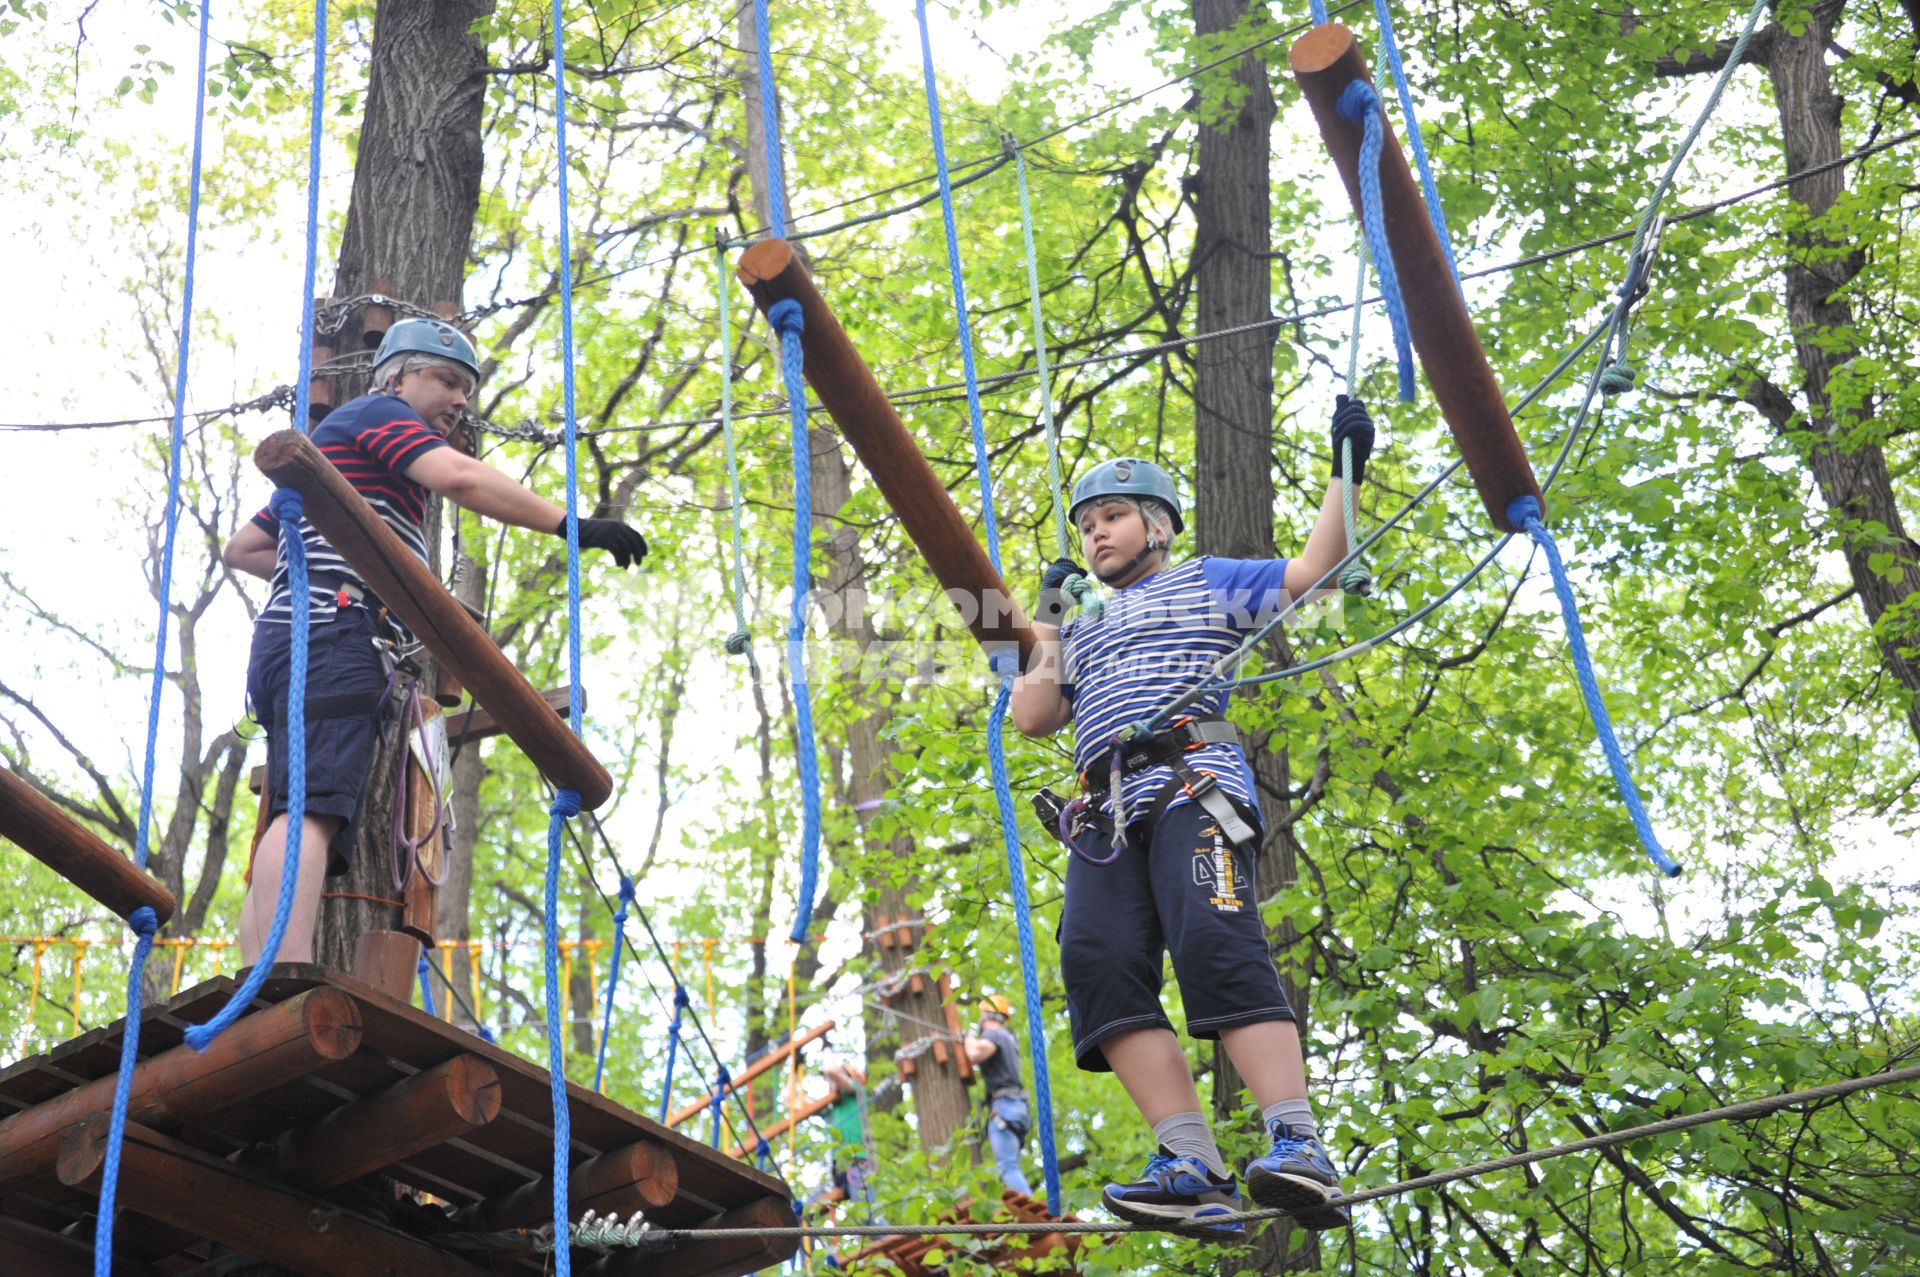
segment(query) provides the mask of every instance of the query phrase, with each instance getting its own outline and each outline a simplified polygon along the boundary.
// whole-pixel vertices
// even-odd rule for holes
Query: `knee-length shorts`
[[[1080,855],[1070,855],[1059,941],[1076,1062],[1083,1071],[1111,1071],[1100,1044],[1118,1034],[1145,1028],[1173,1028],[1160,1001],[1165,955],[1170,954],[1185,1008],[1188,1033],[1195,1038],[1216,1039],[1221,1030],[1267,1021],[1292,1021],[1260,916],[1252,847],[1236,847],[1199,804],[1189,802],[1165,810],[1155,824],[1133,824],[1123,849],[1111,863],[1096,866]],[[1106,833],[1086,831],[1086,850],[1097,858],[1111,853]]]

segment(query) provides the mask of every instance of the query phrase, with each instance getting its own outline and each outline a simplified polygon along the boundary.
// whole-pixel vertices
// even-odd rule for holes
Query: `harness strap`
[[[1257,830],[1242,817],[1237,806],[1228,793],[1219,786],[1217,779],[1212,773],[1196,771],[1177,759],[1172,765],[1177,777],[1160,791],[1148,816],[1148,826],[1151,830],[1173,801],[1182,793],[1193,799],[1209,816],[1213,817],[1230,840],[1237,845],[1252,846],[1257,840]]]
[[[1180,719],[1163,731],[1116,743],[1093,758],[1079,777],[1083,788],[1094,795],[1104,795],[1113,789],[1115,771],[1123,776],[1174,761],[1182,754],[1209,745],[1242,743],[1238,729],[1222,717],[1196,717]]]

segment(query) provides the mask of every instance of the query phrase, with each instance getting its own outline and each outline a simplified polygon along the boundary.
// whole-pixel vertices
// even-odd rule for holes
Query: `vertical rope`
[[[554,83],[565,464],[568,602],[569,722],[576,737],[583,732],[584,707],[578,491],[578,472],[571,232],[569,211],[565,26],[563,0],[552,0],[551,12],[554,58]],[[544,893],[544,929],[548,1060],[553,1121],[552,1208],[555,1238],[567,1238],[570,1212],[570,1119],[563,1059],[563,1028],[560,1022],[558,959],[559,872],[564,821],[580,813],[580,794],[571,788],[559,788],[552,799]],[[570,1246],[556,1245],[554,1256],[557,1277],[571,1277]]]
[[[424,948],[417,962],[416,973],[422,1001],[422,1009],[427,1016],[438,1018],[438,1013],[428,978],[429,974],[429,963]]]
[[[1428,214],[1457,288],[1459,284],[1457,266],[1443,209],[1430,164],[1398,46],[1388,0],[1373,0],[1381,32],[1381,40],[1406,123],[1406,129],[1424,194]]]
[[[1364,308],[1370,255],[1364,228],[1358,238],[1356,279],[1346,374],[1346,393],[1351,398],[1357,394],[1361,316]],[[1350,551],[1359,544],[1355,492],[1358,485],[1353,479],[1354,470],[1351,441],[1343,439],[1341,456],[1342,490],[1342,516],[1346,545]],[[1371,593],[1372,579],[1360,556],[1355,554],[1338,575],[1338,584],[1342,591],[1365,597]]]
[[[187,233],[169,449],[167,513],[160,567],[159,609],[134,861],[143,871],[148,863],[160,709],[164,691],[170,614],[171,582],[179,516],[184,419],[190,364],[190,345],[203,163],[203,138],[211,0],[201,0]],[[127,920],[137,938],[128,973],[120,1060],[110,1121],[95,1232],[94,1265],[96,1277],[110,1277],[115,1196],[132,1074],[137,1064],[145,970],[158,926],[157,914],[150,907],[140,907]],[[38,953],[36,949],[35,996],[38,990]]]
[[[1412,403],[1415,394],[1412,354],[1406,317],[1396,270],[1386,235],[1379,169],[1384,147],[1384,128],[1379,97],[1371,85],[1358,78],[1347,85],[1336,102],[1340,117],[1363,124],[1364,134],[1356,170],[1362,197],[1362,221],[1380,282],[1382,298],[1391,324],[1396,355],[1400,400]]]
[[[751,647],[751,634],[747,626],[744,607],[745,591],[743,540],[743,495],[739,476],[733,415],[732,382],[733,370],[730,281],[723,240],[716,231],[715,254],[722,364],[721,373],[721,418],[730,498],[732,597],[735,628],[725,641],[725,649],[732,655],[745,655],[756,675],[758,668]]]
[[[621,874],[620,906],[613,919],[615,928],[608,986],[605,1001],[604,1018],[595,1072],[594,1089],[597,1093],[603,1093],[603,1079],[620,970],[625,924],[628,918],[628,908],[635,900],[635,885],[629,876]]]
[[[1644,850],[1656,866],[1669,877],[1677,876],[1681,869],[1662,849],[1640,798],[1615,732],[1597,681],[1571,585],[1555,541],[1541,519],[1541,505],[1529,494],[1515,499],[1507,509],[1508,522],[1525,530],[1545,554],[1563,615],[1578,681],[1618,791],[1630,815]]]
[[[710,1101],[711,1119],[711,1143],[714,1148],[720,1148],[723,1128],[723,1106],[726,1094],[732,1083],[731,1075],[725,1065],[721,1063],[718,1067],[716,1084]]]
[[[673,1013],[670,1025],[668,1051],[659,1107],[659,1121],[664,1125],[668,1114],[673,1085],[674,1072],[680,1045],[683,1017],[689,1003],[689,998],[684,986],[676,979],[674,988]]]
[[[1013,897],[1022,964],[1025,1000],[1033,1045],[1036,1102],[1040,1111],[1038,1125],[1050,1213],[1061,1214],[1061,1192],[1052,1116],[1050,1080],[1029,900],[1019,834],[1005,757],[1004,726],[1018,664],[1018,649],[1003,648],[989,655],[1001,685],[987,728],[988,752]],[[953,204],[925,1],[916,0],[924,79],[940,195],[952,294],[959,338],[989,558],[997,575],[1001,570],[996,514]]]
[[[769,199],[769,226],[772,239],[784,239],[786,234],[783,161],[779,127],[777,98],[770,51],[770,21],[768,0],[754,0],[757,55],[757,76],[761,97],[762,124]]]

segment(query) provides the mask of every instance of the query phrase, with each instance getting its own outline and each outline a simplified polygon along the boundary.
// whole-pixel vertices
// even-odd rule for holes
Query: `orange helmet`
[[[978,1004],[978,1010],[983,1015],[993,1015],[1003,1020],[1010,1019],[1011,1009],[1009,999],[1003,994],[993,994],[982,998]]]

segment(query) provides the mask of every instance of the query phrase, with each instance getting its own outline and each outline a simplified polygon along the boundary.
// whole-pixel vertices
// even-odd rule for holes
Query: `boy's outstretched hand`
[[[613,555],[617,566],[624,568],[643,561],[648,551],[647,543],[640,532],[620,520],[611,518],[584,518],[579,518],[579,540],[582,548],[603,550]],[[566,534],[566,521],[564,517],[555,529],[555,534],[564,538]]]

